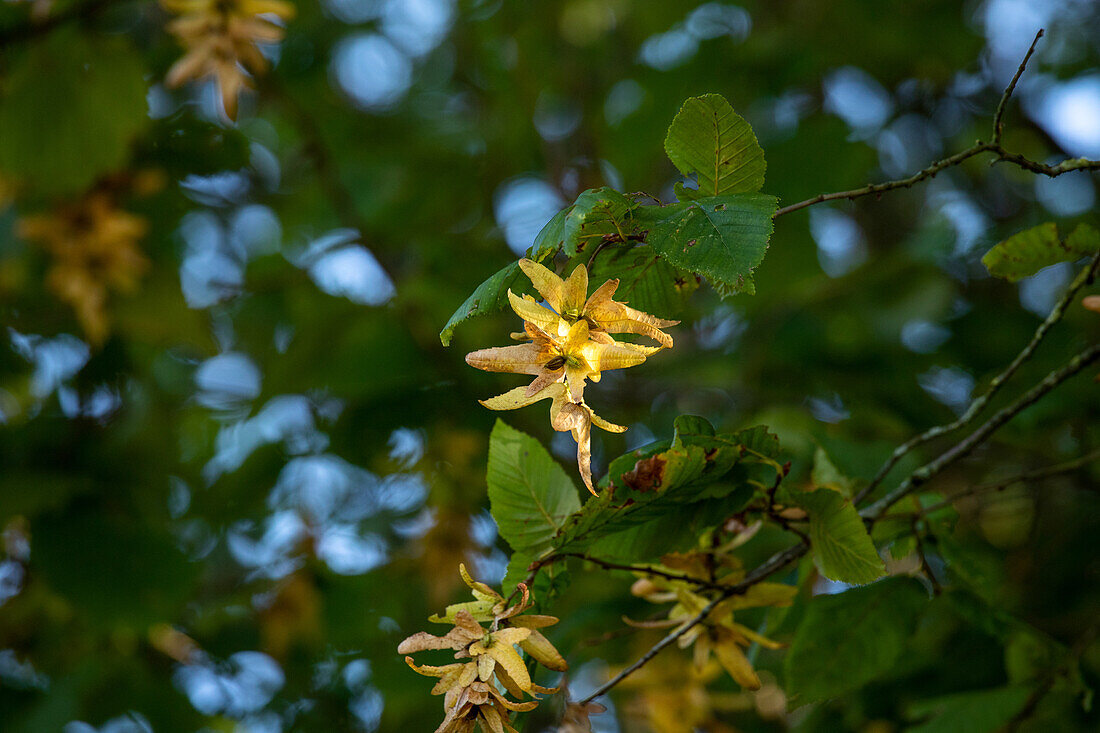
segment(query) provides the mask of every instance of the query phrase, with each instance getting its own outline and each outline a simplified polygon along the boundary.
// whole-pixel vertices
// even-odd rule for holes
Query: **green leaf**
[[[651,247],[645,245],[633,247],[619,247],[604,249],[596,259],[589,274],[590,282],[598,284],[617,277],[620,282],[614,298],[637,309],[660,317],[673,318],[681,312],[688,298],[698,288],[698,280],[694,275],[672,265]]]
[[[1064,241],[1060,240],[1056,224],[1048,222],[1016,234],[993,247],[981,260],[992,275],[1014,282],[1033,275],[1045,267],[1065,261],[1073,261],[1093,254],[1100,249],[1100,232],[1086,224],[1079,225]]]
[[[797,494],[795,500],[809,514],[810,524],[809,533],[815,559],[821,572],[832,580],[853,584],[864,584],[873,582],[885,574],[885,566],[878,554],[863,522],[849,500],[838,492],[826,489]]]
[[[702,534],[743,509],[752,499],[754,492],[752,486],[742,485],[728,495],[681,506],[650,521],[625,530],[604,536],[592,544],[589,550],[590,554],[599,558],[634,563],[655,561],[667,553],[689,551],[697,545]]]
[[[797,704],[816,702],[836,697],[859,688],[890,671],[901,654],[920,614],[926,605],[927,595],[918,580],[904,577],[893,577],[866,587],[851,589],[839,594],[818,596],[811,600],[784,662],[787,690]]]
[[[47,196],[76,194],[101,177],[126,165],[132,141],[149,120],[147,115],[145,71],[141,58],[119,39],[92,42],[83,34],[61,32],[51,35],[46,42],[34,45],[6,80],[0,100],[0,170],[8,177],[22,179],[36,192]]]
[[[1031,693],[1027,687],[1006,687],[956,694],[917,702],[909,707],[909,717],[916,719],[934,716],[922,724],[906,729],[908,733],[987,733],[1001,729],[1024,705]]]
[[[688,98],[670,125],[665,141],[665,149],[670,159],[680,172],[686,176],[696,174],[700,196],[715,196],[728,193],[746,193],[759,191],[764,184],[765,166],[764,154],[749,124],[735,112],[726,99],[716,94],[708,94],[700,97]]]
[[[853,481],[843,474],[833,463],[824,448],[818,446],[815,452],[811,478],[814,485],[819,488],[826,488],[840,493],[846,497],[852,497]]]
[[[616,236],[619,241],[626,241],[626,237],[632,233],[631,212],[638,207],[636,203],[610,187],[585,190],[566,211],[562,231],[562,237],[565,254],[572,257],[581,252],[588,251],[606,237]]]
[[[476,317],[503,310],[508,304],[507,291],[511,289],[518,294],[530,293],[533,289],[530,282],[520,269],[517,262],[513,262],[500,269],[477,287],[474,291],[452,315],[440,333],[440,341],[445,346],[449,346],[456,328],[462,323]],[[553,257],[561,246],[560,233],[567,209],[557,215],[541,230],[527,256],[540,262]]]
[[[558,252],[564,245],[566,219],[571,210],[570,206],[558,212],[537,234],[531,248],[527,251],[527,256],[542,262],[549,256]]]
[[[612,461],[601,493],[586,502],[581,510],[571,517],[553,541],[555,551],[581,552],[602,538],[688,510],[685,506],[736,495],[742,487],[750,486],[747,473],[759,464],[771,465],[774,461],[751,447],[768,450],[775,439],[762,428],[752,428],[736,433],[707,436],[700,430],[701,418],[688,417],[677,420],[678,438],[676,444],[659,443],[630,452]],[[738,496],[727,503],[727,507],[749,500],[751,492],[748,498]]]
[[[550,547],[551,540],[560,530],[568,517],[581,508],[576,487],[562,468],[536,440],[498,420],[491,432],[487,474],[488,495],[492,514],[501,535],[516,552],[536,557]]]
[[[515,261],[499,270],[478,286],[473,292],[452,315],[440,333],[440,340],[444,346],[449,346],[455,329],[460,324],[475,317],[502,310],[508,302],[507,291],[511,289],[518,292],[527,280]]]
[[[648,228],[647,242],[673,265],[722,283],[733,291],[741,291],[750,286],[752,270],[763,261],[773,229],[773,218],[777,205],[776,197],[760,194],[733,194],[659,207],[641,207],[634,212],[640,228]]]

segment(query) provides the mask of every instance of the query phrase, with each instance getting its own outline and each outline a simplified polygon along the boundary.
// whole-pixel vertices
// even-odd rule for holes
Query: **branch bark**
[[[1008,86],[1004,89],[994,114],[991,139],[988,143],[978,139],[971,147],[934,163],[906,178],[879,183],[872,183],[857,189],[823,194],[778,209],[775,218],[827,201],[845,199],[850,200],[904,188],[909,188],[922,181],[934,177],[942,171],[960,164],[973,157],[987,152],[996,154],[995,162],[1008,162],[1029,171],[1054,178],[1067,172],[1079,170],[1094,171],[1100,170],[1100,162],[1084,158],[1068,159],[1054,166],[1031,160],[1020,154],[1007,150],[1001,143],[1003,132],[1003,119],[1007,104],[1034,51],[1039,40],[1044,34],[1044,29],[1039,29],[1029,49]]]
[[[877,472],[868,485],[855,495],[852,503],[859,504],[877,488],[901,459],[914,449],[936,438],[959,429],[971,423],[989,403],[1001,388],[1034,353],[1049,331],[1063,317],[1065,312],[1083,286],[1092,281],[1100,267],[1100,252],[1098,252],[1072,282],[1045,320],[1037,328],[1032,338],[1006,368],[992,380],[985,392],[971,402],[966,411],[958,418],[950,423],[936,426],[912,438],[897,448]]]
[[[895,489],[859,513],[865,520],[874,521],[899,500],[940,473],[947,467],[970,453],[998,429],[1018,414],[1032,405],[1052,390],[1094,362],[1100,360],[1100,345],[1093,345],[1080,352],[1061,368],[1052,372],[1025,394],[995,414],[975,431],[932,461],[917,469]]]

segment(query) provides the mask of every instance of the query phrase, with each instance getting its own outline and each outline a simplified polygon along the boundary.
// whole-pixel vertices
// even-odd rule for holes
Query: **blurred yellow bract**
[[[137,245],[149,226],[144,219],[117,208],[109,192],[96,190],[74,203],[46,213],[23,217],[18,222],[17,231],[22,238],[35,242],[50,253],[53,261],[47,275],[47,285],[60,299],[73,307],[88,340],[97,345],[104,341],[110,328],[106,310],[108,291],[132,292],[150,264]]]
[[[285,32],[282,27],[261,15],[272,15],[285,21],[293,17],[296,11],[294,5],[283,0],[161,0],[163,7],[181,16],[169,23],[168,30],[178,38],[187,51],[170,69],[165,80],[168,87],[177,87],[188,81],[213,77],[217,83],[226,115],[231,119],[236,120],[239,92],[250,85],[248,73],[259,74],[266,70],[268,65],[257,45],[264,43],[277,43],[283,39]]]
[[[584,265],[578,265],[565,281],[544,266],[530,259],[523,259],[518,263],[550,308],[544,307],[529,295],[521,297],[507,291],[511,307],[524,321],[524,331],[512,336],[524,344],[478,350],[465,356],[468,364],[484,371],[526,374],[536,377],[530,384],[480,402],[493,411],[516,409],[544,399],[551,399],[551,425],[556,431],[571,432],[578,445],[578,466],[586,487],[594,494],[591,467],[590,431],[592,425],[611,432],[623,432],[627,429],[600,419],[584,401],[585,381],[599,382],[603,371],[630,367],[643,363],[649,355],[674,344],[671,336],[661,330],[679,322],[657,318],[612,299],[619,283],[618,279],[607,280],[588,297],[588,274]],[[658,342],[658,347],[615,341],[611,333],[644,335]]]
[[[759,689],[762,683],[742,649],[754,642],[771,649],[781,648],[779,644],[734,621],[734,611],[755,607],[790,606],[798,588],[778,583],[762,582],[750,586],[742,593],[735,594],[717,604],[703,622],[693,625],[677,642],[682,649],[694,644],[694,656],[697,669],[704,669],[713,654],[721,665],[739,685],[750,690]],[[630,623],[642,627],[679,626],[692,620],[701,613],[711,600],[699,586],[687,580],[677,580],[656,576],[647,576],[636,581],[630,590],[633,594],[654,603],[675,602],[664,621]],[[680,573],[686,578],[709,581],[719,587],[736,585],[746,578],[739,559],[724,553],[691,552],[685,554],[673,553],[662,558],[660,569]]]

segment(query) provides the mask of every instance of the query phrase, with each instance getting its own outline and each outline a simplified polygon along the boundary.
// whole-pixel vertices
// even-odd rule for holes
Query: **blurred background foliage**
[[[300,0],[282,42],[261,47],[272,69],[256,77],[231,123],[211,81],[167,89],[164,75],[185,51],[164,28],[172,16],[156,3],[125,0],[5,0],[0,6],[0,729],[7,731],[429,731],[439,722],[438,702],[395,652],[398,641],[464,592],[455,567],[463,559],[488,583],[500,580],[509,554],[487,512],[484,468],[492,415],[475,402],[513,385],[464,365],[465,352],[498,343],[515,324],[510,313],[469,322],[444,350],[437,332],[476,285],[527,248],[543,223],[586,188],[603,185],[670,198],[677,175],[661,149],[666,128],[686,96],[720,92],[753,126],[768,157],[765,190],[786,203],[909,173],[988,134],[992,110],[1038,27],[1048,29],[1007,117],[1006,146],[1041,161],[1100,156],[1100,6],[1087,0],[812,0],[721,2],[414,0]],[[728,430],[763,422],[779,435],[800,483],[820,447],[845,474],[866,481],[897,443],[953,416],[1023,345],[1072,275],[1067,263],[1013,285],[988,278],[979,258],[1003,237],[1047,220],[1096,223],[1096,178],[1079,172],[1048,180],[979,157],[913,189],[808,209],[779,219],[753,295],[723,299],[701,287],[681,315],[674,349],[599,384],[601,413],[631,431],[594,438],[596,474],[622,451],[671,434],[674,416],[693,412]],[[928,550],[932,573],[949,588],[961,577],[967,591],[937,597],[893,673],[837,701],[801,707],[783,695],[782,652],[761,652],[755,660],[767,684],[757,694],[693,674],[683,653],[670,649],[610,698],[611,713],[593,718],[596,731],[956,730],[951,721],[1022,703],[1005,683],[1048,678],[1052,683],[1023,730],[1095,730],[1058,665],[1098,616],[1098,469],[1090,466],[1071,475],[962,502],[951,545]],[[1022,415],[931,488],[941,494],[1080,455],[1100,443],[1100,388],[1083,376]],[[622,578],[575,566],[570,588],[548,605],[577,697],[645,650],[658,632],[627,630],[619,617],[650,613]],[[1075,305],[1018,379],[1030,384],[1100,332],[1100,319]],[[533,407],[505,419],[546,443],[568,467],[575,447]],[[1087,684],[1100,677],[1100,645],[1076,649]],[[805,563],[797,573],[815,593],[836,591]],[[529,732],[554,725],[552,702],[524,722]],[[762,559],[783,540],[763,535],[754,550]],[[798,619],[788,619],[771,635],[789,641]]]

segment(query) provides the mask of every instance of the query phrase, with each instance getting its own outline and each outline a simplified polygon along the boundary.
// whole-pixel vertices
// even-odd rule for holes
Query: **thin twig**
[[[875,183],[851,190],[824,194],[778,209],[774,216],[778,217],[814,205],[828,201],[843,199],[852,200],[866,196],[903,188],[909,188],[925,179],[932,178],[942,171],[960,164],[971,157],[987,152],[995,153],[997,157],[994,162],[1002,161],[1011,163],[1032,172],[1053,178],[1068,172],[1081,170],[1090,171],[1100,170],[1100,161],[1083,158],[1068,159],[1056,165],[1048,165],[1031,160],[1018,153],[1011,152],[998,143],[984,142],[979,140],[973,146],[953,155],[936,162],[907,178],[880,183]]]
[[[974,420],[1004,385],[1033,354],[1048,332],[1062,317],[1080,289],[1092,279],[1100,265],[1099,251],[1068,287],[1045,320],[1038,326],[1032,338],[1005,369],[992,380],[984,393],[972,401],[965,412],[954,421],[928,429],[898,447],[881,467],[866,487],[856,494],[852,502],[857,505],[873,492],[902,458],[914,449],[936,438],[964,427]]]
[[[564,557],[579,559],[609,570],[616,570],[639,573],[671,580],[685,582],[714,590],[724,590],[730,586],[682,574],[668,572],[645,565],[622,564],[604,560],[581,553],[564,553],[554,556],[560,558]]]
[[[1093,171],[1100,170],[1100,162],[1083,158],[1068,159],[1054,166],[1031,160],[1020,154],[1009,151],[1001,143],[1004,113],[1008,102],[1036,47],[1037,42],[1045,32],[1040,29],[1011,81],[1002,94],[994,114],[992,138],[990,142],[979,140],[971,147],[934,163],[906,178],[880,183],[874,183],[852,190],[822,194],[788,206],[778,209],[774,216],[778,217],[814,205],[828,201],[845,199],[850,200],[903,188],[909,188],[920,182],[933,177],[944,170],[956,166],[977,155],[991,151],[997,156],[994,162],[1009,162],[1026,170],[1053,178],[1071,171],[1082,170]]]
[[[993,121],[992,138],[993,143],[999,143],[1003,133],[1003,115],[1007,104],[1035,49],[1038,42],[1044,35],[1044,29],[1040,28],[1036,34],[1027,52],[1018,67],[1011,81],[1004,91],[997,106]]]
[[[956,461],[966,456],[982,443],[996,430],[1058,386],[1100,358],[1100,345],[1093,345],[1080,352],[1061,368],[1052,372],[1021,397],[995,414],[972,433],[932,461],[917,469],[895,489],[859,513],[866,520],[874,521],[899,500],[928,481]]]
[[[950,497],[912,513],[890,514],[883,515],[880,519],[909,517],[917,519],[928,516],[940,510],[951,506],[960,499],[990,493],[1000,492],[1015,484],[1032,482],[1075,471],[1100,459],[1100,449],[1096,449],[1077,458],[1054,465],[1022,473],[993,482],[978,485],[960,492]]]
[[[913,517],[911,525],[911,529],[916,543],[916,552],[920,561],[922,570],[927,577],[931,586],[934,595],[939,597],[942,593],[942,589],[927,559],[919,528],[917,526],[917,518]]]
[[[790,563],[804,555],[809,549],[807,545],[801,543],[778,553],[755,569],[740,583],[724,588],[720,594],[712,600],[694,617],[685,622],[648,650],[644,655],[587,696],[578,703],[583,705],[604,694],[631,674],[654,658],[660,651],[677,640],[698,624],[704,621],[721,602],[732,596],[745,593],[749,588],[782,569]]]

